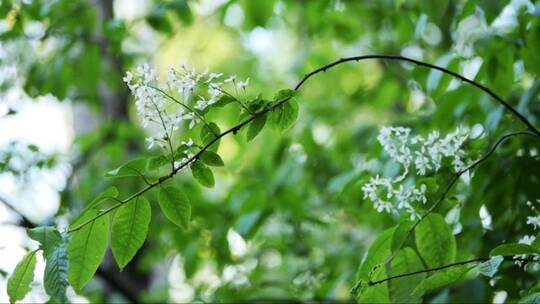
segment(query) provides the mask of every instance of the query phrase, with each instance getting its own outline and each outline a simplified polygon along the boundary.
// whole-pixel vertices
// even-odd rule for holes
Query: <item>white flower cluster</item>
[[[167,82],[161,83],[155,70],[144,64],[136,69],[135,73],[127,72],[123,79],[127,84],[135,97],[138,115],[142,118],[143,126],[146,127],[151,124],[156,124],[160,130],[159,134],[146,138],[151,149],[155,144],[165,149],[170,143],[173,132],[179,128],[181,122],[186,121],[191,129],[203,121],[203,116],[195,110],[201,111],[210,105],[217,103],[223,94],[228,94],[223,87],[229,82],[234,84],[236,88],[244,89],[248,85],[249,79],[245,81],[236,83],[236,75],[223,80],[223,74],[211,73],[207,70],[200,73],[185,64],[178,70],[171,68],[167,72]]]
[[[466,167],[465,163],[466,153],[461,147],[468,137],[466,129],[459,129],[443,137],[436,131],[431,132],[427,137],[418,136],[411,136],[411,129],[402,127],[383,127],[377,138],[385,151],[393,161],[401,165],[403,170],[402,174],[393,178],[376,176],[371,178],[369,182],[363,185],[364,199],[370,199],[378,212],[386,212],[396,214],[403,210],[409,213],[413,219],[418,217],[419,213],[414,209],[414,203],[426,203],[426,184],[408,186],[404,186],[404,181],[409,174],[411,167],[415,166],[417,175],[423,176],[429,173],[436,173],[443,165],[444,160],[449,159],[454,170],[458,172]]]
[[[532,226],[535,231],[540,227],[540,214],[535,216],[527,216],[526,224]],[[525,235],[517,242],[521,244],[531,245],[535,240],[537,236],[531,235]],[[536,208],[531,201],[527,201],[526,205],[527,204],[533,213],[536,213]],[[527,258],[527,255],[516,255],[513,259],[523,259]],[[523,262],[518,260],[514,263],[521,267],[523,264]],[[533,258],[535,260],[540,260],[540,255],[534,255]],[[540,205],[540,198],[535,201]]]

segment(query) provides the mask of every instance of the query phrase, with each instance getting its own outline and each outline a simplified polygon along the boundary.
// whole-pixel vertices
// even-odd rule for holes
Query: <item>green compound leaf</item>
[[[217,153],[207,150],[203,152],[202,153],[199,158],[205,164],[209,166],[224,166],[224,163],[220,156]]]
[[[263,128],[266,123],[266,115],[260,115],[254,119],[250,124],[247,131],[247,136],[246,134],[247,141],[250,141],[256,137],[260,132]]]
[[[211,170],[201,162],[200,161],[196,161],[190,166],[192,173],[193,177],[202,185],[210,188],[214,186],[215,182],[213,174]]]
[[[440,214],[432,213],[423,219],[418,225],[415,230],[416,243],[418,250],[428,267],[436,267],[452,263],[455,259],[456,255],[456,241],[451,229]]]
[[[175,187],[167,187],[165,188],[161,188],[159,195],[159,204],[162,211],[167,218],[172,222],[178,226],[186,230],[189,228],[189,224],[191,216],[191,206],[189,202],[188,197],[179,189]]]
[[[68,276],[68,280],[71,285],[76,291],[80,291],[93,276],[100,264],[105,254],[107,248],[109,227],[109,220],[108,216],[102,216],[87,224],[80,229],[72,232],[72,237],[68,246],[69,267]],[[79,220],[73,223],[72,227],[76,227],[88,220],[98,215],[98,210],[92,210]]]
[[[7,291],[11,303],[14,303],[18,300],[22,300],[31,289],[30,285],[33,280],[35,267],[37,262],[36,255],[36,251],[33,251],[26,254],[21,261],[17,264],[13,273],[8,280],[7,285]]]
[[[151,218],[151,206],[147,199],[143,197],[138,198],[121,206],[114,216],[112,224],[111,249],[114,256],[120,268],[123,269],[134,256],[141,247],[146,239]]]

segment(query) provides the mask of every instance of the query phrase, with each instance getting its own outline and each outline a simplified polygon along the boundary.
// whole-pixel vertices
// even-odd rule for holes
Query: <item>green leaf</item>
[[[405,221],[400,221],[398,225],[396,227],[394,233],[392,237],[391,247],[391,251],[394,252],[400,248],[405,242],[409,234],[409,230],[412,224],[410,220],[403,220]]]
[[[29,237],[41,243],[41,247],[44,253],[45,261],[46,262],[44,278],[44,286],[47,293],[51,298],[50,302],[59,302],[63,303],[67,302],[66,295],[66,291],[68,284],[67,280],[68,262],[65,239],[61,235],[54,227],[38,227],[27,231]]]
[[[67,278],[68,274],[68,257],[66,249],[66,243],[64,242],[65,238],[62,238],[62,242],[55,247],[50,254],[46,256],[46,264],[44,278],[44,284],[45,290],[50,297],[51,297],[49,302],[54,303],[67,303],[66,292],[68,286],[68,282]]]
[[[234,96],[233,98],[232,96],[225,94],[223,94],[218,100],[217,102],[211,105],[211,106],[216,107],[223,107],[228,104],[231,103],[235,102]]]
[[[215,183],[214,177],[212,171],[206,166],[202,163],[198,161],[196,161],[190,166],[192,173],[193,177],[202,185],[206,187],[213,187]]]
[[[33,251],[26,254],[23,258],[16,266],[13,273],[8,280],[7,285],[7,292],[9,296],[11,304],[18,300],[22,300],[31,289],[30,285],[33,280],[34,274],[34,270],[37,262],[36,255],[36,251]]]
[[[500,255],[505,256],[509,256],[525,254],[540,254],[540,250],[530,245],[514,243],[509,243],[511,244],[504,244],[500,245],[495,248],[490,252],[490,256],[498,256]]]
[[[410,295],[415,288],[425,277],[425,273],[417,274],[401,278],[393,279],[389,281],[389,287],[390,297],[393,303],[417,303],[421,302],[421,294],[414,295]],[[424,269],[421,260],[412,248],[407,247],[397,252],[391,264],[391,270],[388,272],[392,275],[396,275],[418,271]]]
[[[298,104],[295,100],[289,100],[273,111],[272,110],[270,120],[272,125],[280,131],[283,132],[289,129],[293,125],[297,118],[299,109]]]
[[[390,257],[391,251],[390,252],[391,247],[392,237],[396,228],[390,228],[381,233],[369,248],[366,256],[356,275],[357,280],[363,279],[367,281],[369,279],[369,275],[372,271],[374,267],[384,262],[389,255]]]
[[[250,124],[247,131],[247,141],[250,141],[258,135],[263,128],[266,123],[266,115],[260,115],[254,119]]]
[[[535,248],[540,249],[540,233],[536,235],[534,241],[530,244]]]
[[[295,96],[297,92],[291,89],[283,89],[279,91],[274,95],[274,101],[277,102],[281,101],[285,99],[291,98]]]
[[[68,276],[68,280],[71,285],[76,291],[80,291],[93,276],[100,264],[105,254],[107,248],[109,227],[109,220],[107,216],[100,216],[100,217],[84,226],[79,230],[72,232],[72,237],[68,246],[69,267]],[[92,210],[79,220],[73,223],[72,227],[76,227],[85,222],[98,215],[98,210]]]
[[[479,273],[488,277],[493,277],[498,270],[500,264],[504,261],[504,257],[502,256],[495,256],[491,258],[488,261],[484,262],[477,266]]]
[[[390,297],[388,285],[388,282],[384,282],[379,284],[371,286],[367,286],[364,282],[364,286],[359,293],[356,298],[358,303],[390,303]],[[385,267],[381,267],[372,272],[372,279],[376,280],[385,279],[386,275],[384,268]]]
[[[418,285],[413,291],[412,294],[420,294],[424,292],[443,287],[453,283],[461,279],[469,270],[473,268],[472,266],[468,267],[463,265],[453,267],[443,270],[439,271],[421,281]]]
[[[144,158],[140,158],[138,159],[132,160],[121,166],[117,168],[106,173],[105,177],[113,177],[117,178],[121,177],[142,176],[144,175],[147,169],[148,161]]]
[[[114,216],[112,224],[111,249],[116,261],[122,270],[141,247],[146,239],[151,218],[151,206],[147,199],[143,197],[139,197],[134,200],[125,204],[120,207]]]
[[[36,241],[40,242],[43,251],[45,256],[46,257],[51,254],[55,249],[58,246],[62,243],[62,238],[59,232],[53,227],[39,227],[27,230],[27,233],[30,238]]]
[[[179,189],[174,187],[168,187],[164,188],[161,188],[159,195],[159,204],[162,211],[167,218],[172,222],[178,226],[186,230],[189,228],[189,224],[191,216],[191,206],[187,196]]]
[[[440,214],[431,213],[419,223],[415,230],[416,244],[420,254],[426,263],[428,267],[436,267],[448,264],[454,262],[456,254],[456,241],[451,229]]]
[[[203,125],[201,129],[200,136],[201,140],[204,145],[206,145],[213,141],[216,137],[216,134],[220,134],[221,132],[219,127],[214,123],[210,123],[207,125]],[[215,152],[219,147],[220,140],[218,140],[208,149]]]
[[[208,150],[205,150],[199,157],[199,159],[205,164],[211,166],[224,166],[224,163],[220,156],[216,153]]]
[[[170,166],[172,160],[169,153],[166,155],[159,155],[151,158],[148,163],[148,170],[153,170],[158,169],[165,165],[169,164]]]

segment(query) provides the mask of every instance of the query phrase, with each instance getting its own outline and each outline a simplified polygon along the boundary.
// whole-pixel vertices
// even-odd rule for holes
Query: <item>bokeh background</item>
[[[122,76],[146,61],[165,77],[167,68],[184,63],[249,79],[248,97],[261,93],[269,99],[280,89],[293,87],[305,73],[341,57],[368,54],[399,54],[444,66],[492,87],[538,126],[540,73],[540,7],[537,1],[519,0],[424,1],[416,0],[353,1],[339,0],[288,1],[282,0],[2,0],[0,4],[0,303],[9,301],[5,291],[7,277],[27,249],[38,245],[26,237],[26,226],[55,224],[64,227],[91,198],[114,183],[125,197],[144,185],[138,179],[108,180],[104,173],[140,155],[156,155],[159,151],[146,149],[145,134]],[[190,173],[181,174],[171,182],[184,188],[193,203],[192,228],[186,233],[167,221],[155,205],[149,236],[143,248],[125,270],[120,272],[109,253],[92,282],[78,296],[70,289],[70,300],[76,302],[170,301],[175,302],[202,301],[317,299],[351,300],[350,290],[363,255],[376,235],[396,221],[395,217],[377,212],[364,197],[360,187],[373,174],[396,171],[396,165],[388,162],[375,138],[381,125],[404,125],[421,135],[433,130],[449,132],[460,126],[473,128],[483,136],[473,144],[479,151],[504,132],[522,127],[485,94],[439,73],[397,62],[368,61],[340,66],[309,81],[298,96],[300,111],[298,122],[284,134],[268,129],[248,144],[242,135],[225,137],[218,151],[227,165],[215,170],[216,186],[208,190],[193,183]],[[525,138],[477,171],[472,182],[460,184],[453,198],[463,206],[461,227],[455,231],[471,252],[479,252],[504,238],[517,241],[527,228],[523,220],[525,200],[539,198],[537,148],[529,148]],[[495,288],[482,278],[454,291],[432,295],[444,302],[468,299],[499,302],[516,296],[519,289],[510,283]],[[24,302],[42,302],[48,300],[40,285],[44,262],[39,261],[33,289]],[[239,122],[238,108],[226,108],[213,118],[223,130]],[[190,130],[179,130],[182,135],[191,136]],[[148,196],[155,203],[155,192]]]

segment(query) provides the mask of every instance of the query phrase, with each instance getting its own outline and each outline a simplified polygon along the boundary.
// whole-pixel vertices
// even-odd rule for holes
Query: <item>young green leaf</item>
[[[49,255],[46,255],[46,264],[44,278],[44,285],[46,293],[51,297],[49,302],[54,303],[67,303],[66,292],[68,284],[67,278],[68,274],[68,258],[66,248],[65,238],[62,238],[62,242],[55,247]]]
[[[270,120],[273,127],[277,128],[279,131],[283,132],[289,129],[293,125],[297,118],[299,109],[298,104],[295,100],[289,100],[279,107],[274,110],[271,114]]]
[[[200,132],[200,138],[203,144],[205,145],[209,143],[215,139],[217,135],[221,132],[219,127],[214,123],[210,123],[207,125],[203,125]],[[218,149],[219,145],[219,140],[213,144],[209,149],[215,152]]]
[[[203,152],[202,153],[199,158],[203,163],[209,166],[224,166],[224,163],[220,156],[217,153],[207,150]]]
[[[274,95],[274,101],[277,102],[281,101],[285,99],[294,97],[296,95],[296,91],[295,91],[291,89],[283,89],[279,91]]]
[[[27,233],[30,238],[36,241],[40,242],[43,251],[45,256],[46,257],[52,253],[56,247],[62,243],[62,238],[59,232],[53,227],[38,227],[31,229],[27,230]]]
[[[412,292],[413,295],[418,295],[424,292],[443,287],[453,283],[461,279],[468,271],[475,266],[468,266],[460,265],[454,267],[448,268],[444,270],[439,271],[421,281],[416,288]]]
[[[495,248],[490,252],[490,256],[497,256],[501,255],[504,256],[508,256],[526,254],[540,254],[540,250],[530,245],[515,243],[511,243],[509,244],[504,244],[500,245]]]
[[[266,122],[266,115],[260,115],[252,121],[249,126],[247,132],[247,141],[250,141],[258,135],[263,128]]]
[[[426,263],[428,267],[436,267],[448,264],[454,262],[456,254],[456,241],[451,229],[440,214],[431,213],[419,223],[415,230],[416,244],[420,254]]]
[[[193,177],[202,185],[206,187],[213,187],[215,183],[214,177],[212,172],[209,168],[199,161],[195,161],[190,167],[192,172]]]
[[[144,158],[140,158],[138,159],[132,160],[121,166],[117,168],[106,173],[105,177],[116,177],[114,178],[123,177],[140,176],[145,174],[146,170],[147,170],[148,160]]]
[[[173,187],[167,187],[165,188],[161,188],[159,195],[159,204],[162,211],[167,218],[172,222],[178,226],[186,230],[189,228],[189,224],[191,215],[191,206],[187,196],[183,192],[177,188]]]
[[[9,296],[10,302],[13,303],[18,300],[22,300],[31,289],[30,285],[33,280],[34,274],[34,270],[37,262],[36,257],[36,251],[33,251],[26,254],[23,258],[16,266],[12,275],[8,280],[7,285],[7,292]]]
[[[109,218],[106,216],[102,216],[85,225],[79,230],[73,232],[68,247],[69,268],[68,275],[68,280],[71,285],[76,291],[80,291],[93,276],[100,264],[105,254],[107,248],[109,227]],[[98,210],[92,210],[79,220],[73,223],[71,227],[75,227],[98,215]]]
[[[121,206],[114,216],[112,224],[111,248],[114,257],[122,270],[134,256],[143,244],[147,235],[151,217],[151,209],[150,204],[146,198],[142,197],[138,198]]]
[[[148,170],[155,170],[160,168],[165,165],[170,165],[170,164],[172,160],[170,154],[162,154],[164,155],[159,155],[151,158],[148,162]]]
[[[484,262],[477,266],[479,273],[488,277],[493,277],[498,270],[500,264],[504,261],[504,257],[502,256],[495,256],[491,258],[488,261]]]
[[[235,98],[229,95],[225,94],[223,94],[217,101],[217,102],[211,105],[214,107],[223,107],[228,104],[234,102],[235,102]]]

